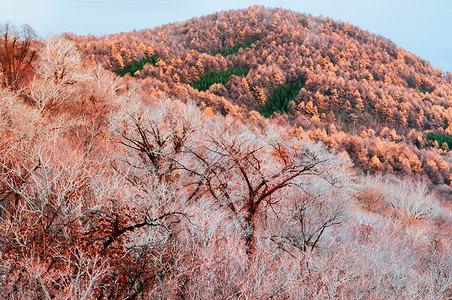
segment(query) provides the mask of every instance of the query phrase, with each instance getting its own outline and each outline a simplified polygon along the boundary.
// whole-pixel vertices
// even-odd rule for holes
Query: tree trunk
[[[255,212],[253,211],[248,211],[245,217],[245,227],[246,225],[245,232],[245,241],[246,253],[248,257],[248,260],[252,261],[251,260],[254,252],[255,244],[255,226],[254,222]]]

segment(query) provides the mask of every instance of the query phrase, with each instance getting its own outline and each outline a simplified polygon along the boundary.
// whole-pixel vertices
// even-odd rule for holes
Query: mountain
[[[450,76],[432,68],[430,64],[384,38],[362,30],[349,24],[280,9],[267,9],[258,6],[244,10],[224,12],[152,29],[99,37],[66,35],[93,61],[111,70],[130,74],[150,90],[157,88],[159,92],[185,99],[192,99],[224,115],[228,114],[239,115],[244,119],[267,117],[271,115],[282,124],[296,126],[302,133],[333,148],[347,151],[357,167],[367,173],[381,172],[402,175],[427,176],[436,183],[451,184],[451,174],[449,149],[452,145],[452,88]],[[156,62],[144,64],[130,68],[135,63],[152,56]],[[438,143],[434,145],[435,139],[428,132],[438,135]],[[242,72],[237,76],[231,73]]]
[[[17,31],[9,23],[0,28],[0,60],[0,297],[7,299],[155,299],[217,299],[404,298],[447,299],[452,297],[452,255],[451,158],[452,102],[451,77],[388,40],[345,23],[285,10],[254,6],[244,10],[232,10],[146,30],[97,37],[69,34],[35,41],[32,29]]]

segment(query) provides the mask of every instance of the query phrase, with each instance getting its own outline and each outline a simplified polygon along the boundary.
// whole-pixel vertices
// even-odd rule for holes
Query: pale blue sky
[[[400,46],[431,62],[434,67],[439,66],[445,71],[452,71],[452,0],[285,0],[243,1],[203,0],[190,1],[174,0],[8,0],[0,0],[0,23],[8,20],[16,24],[28,23],[43,37],[50,33],[57,34],[70,31],[80,35],[89,34],[99,35],[148,28],[172,22],[181,21],[223,10],[243,8],[256,4],[272,7],[282,7],[298,12],[305,12],[317,16],[322,15],[337,20],[346,21],[374,33],[382,35],[390,39]]]

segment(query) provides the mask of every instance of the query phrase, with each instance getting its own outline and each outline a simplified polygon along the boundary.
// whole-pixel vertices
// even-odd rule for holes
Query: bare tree
[[[39,53],[34,79],[29,86],[28,92],[30,97],[34,102],[42,114],[78,96],[81,92],[77,88],[79,82],[89,78],[88,72],[83,67],[83,61],[81,55],[71,42],[60,37],[55,36],[51,36],[44,41]]]
[[[279,248],[290,253],[283,244],[288,244],[303,252],[310,250],[311,252],[318,246],[321,239],[327,229],[332,226],[341,224],[347,216],[348,210],[344,200],[347,196],[347,191],[336,186],[329,188],[323,183],[315,179],[311,180],[304,186],[299,188],[304,192],[296,198],[292,206],[287,217],[287,221],[282,224],[281,232],[277,235],[272,236],[272,240],[278,244]],[[314,191],[311,186],[321,185],[321,193]]]
[[[87,164],[77,152],[63,153],[51,143],[36,141],[36,144],[18,145],[15,154],[14,165],[1,159],[0,166],[2,173],[6,173],[5,183],[8,189],[2,195],[0,208],[2,212],[0,216],[1,231],[0,248],[1,273],[10,280],[0,290],[0,294],[8,298],[13,295],[26,298],[29,292],[46,299],[63,295],[71,285],[73,275],[80,276],[79,287],[87,290],[79,292],[91,294],[89,285],[101,278],[106,273],[96,267],[103,264],[103,260],[77,247],[83,232],[78,226],[92,195],[89,191],[90,178],[88,170],[81,166]],[[92,276],[91,280],[85,276]],[[92,265],[87,268],[87,263]]]
[[[319,176],[329,184],[334,185],[338,182],[332,170],[347,165],[346,161],[342,162],[319,145],[313,145],[293,138],[285,137],[267,136],[267,140],[261,138],[246,128],[244,131],[231,138],[225,134],[212,136],[208,142],[204,153],[193,151],[198,160],[205,166],[204,181],[207,190],[217,203],[226,208],[233,218],[237,220],[244,232],[245,245],[248,256],[251,260],[255,245],[255,233],[258,217],[264,207],[270,207],[280,201],[278,193],[285,189],[296,185],[296,178],[307,176]]]
[[[36,34],[30,26],[24,24],[19,32],[14,26],[9,23],[4,23],[0,28],[0,81],[3,86],[8,86],[15,90],[20,89],[22,81],[31,69],[32,63],[36,57],[36,50],[33,49],[32,43],[36,38]]]
[[[150,108],[140,103],[138,96],[127,103],[123,103],[122,109],[113,116],[111,121],[117,146],[122,154],[111,158],[111,165],[117,178],[123,188],[123,192],[111,199],[108,209],[102,207],[91,212],[86,221],[92,234],[98,240],[93,245],[104,255],[111,257],[120,268],[114,270],[115,275],[109,278],[111,282],[120,278],[121,283],[105,289],[104,295],[123,295],[127,300],[147,295],[151,297],[168,293],[166,286],[178,273],[181,266],[176,263],[184,253],[179,247],[179,239],[180,229],[185,221],[189,220],[184,204],[193,192],[189,192],[193,185],[189,184],[192,174],[181,168],[181,163],[186,157],[185,147],[192,141],[193,130],[191,123],[196,116],[191,115],[192,119],[188,119],[189,114],[184,110],[183,105],[165,104]],[[116,258],[121,252],[121,259]],[[130,97],[137,96],[132,93]]]

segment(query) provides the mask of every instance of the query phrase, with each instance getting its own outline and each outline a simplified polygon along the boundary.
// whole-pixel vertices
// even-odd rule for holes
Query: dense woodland
[[[65,35],[93,61],[111,70],[122,68],[145,56],[154,55],[168,58],[154,66],[149,64],[134,73],[151,95],[166,95],[188,100],[192,99],[224,115],[230,114],[242,119],[261,118],[256,112],[266,117],[275,112],[274,117],[282,125],[296,126],[297,132],[324,143],[329,147],[347,151],[356,166],[365,172],[394,173],[400,175],[426,175],[437,184],[450,184],[450,157],[442,155],[449,150],[444,143],[435,144],[424,137],[426,132],[452,136],[451,77],[386,39],[362,30],[349,24],[278,9],[266,9],[262,7],[252,7],[246,10],[231,11],[146,30],[100,37]],[[248,74],[205,83],[199,90],[189,88],[207,75],[211,76],[234,68],[249,70]],[[304,87],[286,104],[287,97],[274,101],[277,93],[281,88],[300,85]],[[209,93],[201,93],[210,86]],[[273,104],[265,103],[271,98]]]
[[[452,77],[386,39],[345,23],[284,10],[255,6],[248,9],[228,11],[150,29],[100,37],[69,34],[38,40],[31,27],[0,26],[0,298],[11,299],[325,299],[333,298],[442,299],[452,298],[452,159],[450,150],[452,130]]]

